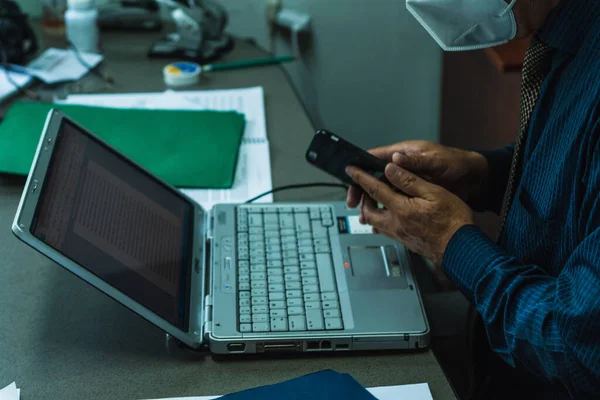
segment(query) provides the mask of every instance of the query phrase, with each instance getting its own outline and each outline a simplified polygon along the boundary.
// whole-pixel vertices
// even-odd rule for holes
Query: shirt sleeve
[[[477,211],[491,211],[499,214],[501,210],[504,194],[507,186],[514,150],[514,143],[500,149],[487,151],[477,151],[488,159],[489,175],[485,191],[482,196],[480,205]]]
[[[443,267],[447,275],[474,305],[483,318],[491,348],[511,366],[523,366],[546,382],[561,383],[577,398],[597,395],[597,391],[600,386],[600,342],[598,338],[600,327],[600,223],[596,223],[597,228],[588,234],[571,255],[558,277],[549,275],[538,265],[523,264],[503,251],[475,226],[467,225],[458,230],[448,245],[443,261]],[[595,204],[596,222],[600,222],[600,197]]]

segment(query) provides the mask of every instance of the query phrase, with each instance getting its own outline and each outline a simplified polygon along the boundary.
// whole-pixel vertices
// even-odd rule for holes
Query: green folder
[[[239,149],[245,126],[245,115],[236,112],[132,109],[126,109],[45,103],[17,102],[9,109],[0,125],[0,173],[28,175],[49,109],[56,108],[142,166],[174,186],[192,188],[230,188],[233,184]]]

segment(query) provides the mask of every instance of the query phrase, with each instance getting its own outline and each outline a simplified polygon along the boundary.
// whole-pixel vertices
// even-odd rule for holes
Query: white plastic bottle
[[[100,53],[99,44],[98,12],[94,5],[94,0],[67,0],[68,7],[65,16],[66,36],[71,45],[81,52]]]

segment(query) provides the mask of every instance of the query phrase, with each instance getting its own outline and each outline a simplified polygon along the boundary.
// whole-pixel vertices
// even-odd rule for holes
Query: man
[[[562,395],[573,398],[600,398],[600,2],[595,0],[520,0],[504,3],[493,0],[407,0],[408,8],[446,50],[474,49],[534,34],[524,65],[519,138],[515,144],[496,151],[479,153],[453,149],[429,142],[407,142],[376,149],[372,153],[388,161],[386,175],[395,190],[356,168],[349,167],[347,172],[357,184],[348,192],[348,206],[360,206],[361,221],[372,225],[373,229],[397,240],[434,263],[438,273],[448,278],[468,299],[480,315],[489,346],[504,367],[492,370],[492,384],[482,398],[529,398]],[[498,241],[491,240],[474,225],[473,210],[492,210],[502,215],[502,228]],[[445,22],[443,10],[455,12]]]

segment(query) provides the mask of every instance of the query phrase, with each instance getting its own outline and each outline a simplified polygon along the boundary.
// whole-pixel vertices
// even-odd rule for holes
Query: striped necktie
[[[518,135],[515,144],[513,157],[507,187],[503,200],[502,209],[500,215],[500,226],[497,239],[499,242],[504,229],[506,221],[519,181],[522,170],[523,156],[527,134],[529,130],[531,115],[539,95],[541,87],[550,69],[552,58],[554,50],[533,37],[526,52],[522,72],[522,76],[520,106],[520,115]]]

